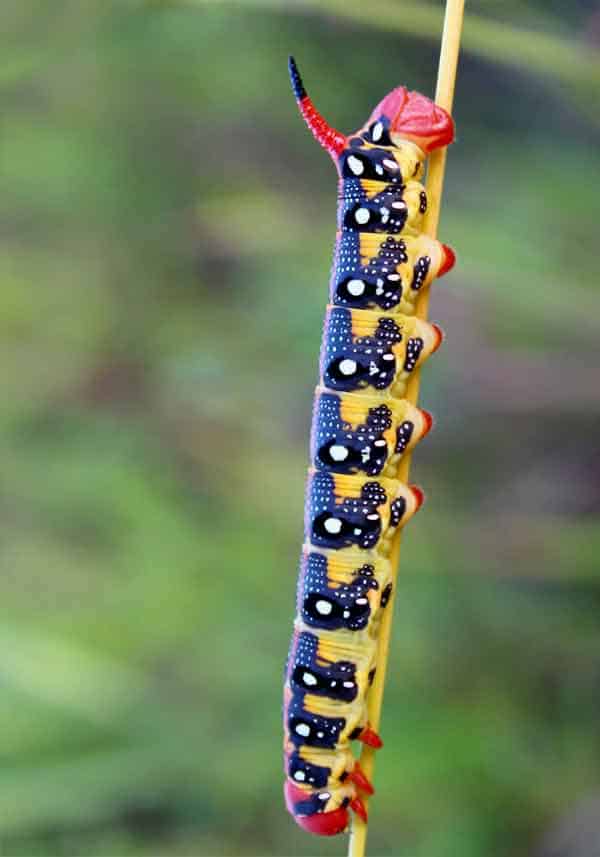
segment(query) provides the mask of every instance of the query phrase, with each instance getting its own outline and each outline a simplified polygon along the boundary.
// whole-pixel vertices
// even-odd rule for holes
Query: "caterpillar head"
[[[381,144],[381,136],[387,132],[392,144],[401,139],[414,141],[426,154],[439,147],[449,145],[454,140],[454,125],[451,116],[442,108],[426,97],[417,92],[411,92],[401,85],[391,91],[377,106],[372,113],[366,126],[373,142]]]
[[[380,146],[394,145],[401,140],[410,140],[426,153],[452,142],[454,135],[454,125],[451,116],[442,108],[426,97],[416,92],[410,92],[403,86],[394,89],[375,108],[365,126],[354,135],[347,137],[330,126],[314,106],[304,87],[294,59],[289,57],[289,69],[293,90],[302,115],[316,139],[329,153],[336,163],[343,151],[349,147],[351,138],[360,136]]]

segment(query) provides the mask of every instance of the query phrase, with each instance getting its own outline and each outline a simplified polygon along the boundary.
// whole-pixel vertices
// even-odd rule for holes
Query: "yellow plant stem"
[[[449,112],[452,108],[464,9],[464,0],[447,0],[442,39],[435,102]],[[380,632],[376,675],[368,696],[368,710],[369,722],[374,731],[379,731],[380,720],[390,641],[396,589],[396,581],[401,545],[401,530],[395,538],[391,554],[391,563],[394,570],[394,582],[391,599],[383,616]],[[446,160],[446,147],[432,153],[429,160],[427,180],[428,209],[424,226],[424,233],[436,238],[439,219]],[[349,845],[348,857],[364,857],[368,826],[355,814],[353,821]],[[360,759],[360,766],[370,780],[373,776],[375,750],[364,745]],[[420,372],[416,372],[408,386],[407,399],[416,405],[419,392]],[[426,319],[428,315],[429,293],[429,288],[419,298],[416,313],[419,318]],[[400,466],[398,479],[408,483],[411,460],[411,456],[407,455]]]

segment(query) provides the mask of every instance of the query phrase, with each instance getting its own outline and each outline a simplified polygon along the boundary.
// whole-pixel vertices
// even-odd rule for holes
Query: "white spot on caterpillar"
[[[361,160],[354,155],[350,155],[347,160],[348,165],[353,173],[358,176],[364,172],[364,166]]]
[[[313,686],[317,684],[317,680],[315,676],[308,672],[304,672],[302,677],[305,685]]]
[[[294,779],[298,781],[304,781],[306,778],[305,772],[301,770],[299,770],[294,773]]]
[[[322,615],[329,615],[332,611],[332,605],[328,601],[322,600],[316,602],[316,611]]]
[[[357,368],[357,363],[350,359],[345,359],[341,361],[339,366],[340,372],[344,375],[349,376],[355,373]]]
[[[331,458],[335,461],[340,462],[344,461],[348,456],[348,451],[346,447],[339,445],[333,445],[330,449],[330,454]]]
[[[358,296],[362,295],[365,289],[365,285],[363,281],[359,279],[353,279],[348,282],[347,287],[349,293],[354,296]]]
[[[342,527],[342,523],[339,519],[335,518],[328,518],[324,523],[324,528],[331,534],[337,534],[341,531]]]
[[[372,141],[377,142],[381,139],[383,131],[383,126],[381,122],[377,122],[374,127],[372,133]]]
[[[295,726],[295,732],[301,736],[305,737],[309,736],[310,732],[310,727],[306,724],[300,723]]]
[[[368,209],[364,208],[359,208],[355,213],[355,218],[356,222],[360,224],[367,224],[370,218],[370,213]]]

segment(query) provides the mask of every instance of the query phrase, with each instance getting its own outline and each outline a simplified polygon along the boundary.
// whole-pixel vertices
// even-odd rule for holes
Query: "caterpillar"
[[[366,821],[366,808],[360,795],[375,791],[351,751],[355,740],[379,749],[383,742],[367,721],[366,699],[376,671],[379,625],[392,591],[391,547],[395,532],[415,514],[423,502],[423,491],[398,480],[399,461],[431,430],[432,416],[405,399],[409,377],[439,347],[442,337],[440,328],[416,317],[418,295],[454,265],[454,251],[422,232],[428,197],[421,182],[428,153],[453,141],[454,128],[451,116],[424,96],[398,86],[379,103],[363,127],[347,137],[329,126],[307,95],[293,57],[288,71],[299,110],[316,139],[332,157],[338,172],[337,230],[310,439],[310,465],[306,492],[303,551],[300,564],[295,625],[285,672],[284,703],[284,791],[287,808],[301,827],[314,834],[333,835],[347,830],[351,809]]]

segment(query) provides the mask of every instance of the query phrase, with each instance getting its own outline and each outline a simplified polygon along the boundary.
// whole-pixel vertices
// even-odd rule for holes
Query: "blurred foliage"
[[[4,0],[2,11],[2,248],[0,274],[2,585],[0,624],[0,854],[148,854],[263,855],[344,853],[344,841],[317,842],[296,829],[281,806],[281,676],[291,628],[309,417],[334,227],[335,191],[332,167],[299,121],[286,77],[286,54],[294,51],[316,104],[342,131],[357,127],[388,88],[401,82],[428,93],[434,90],[441,7],[417,3],[323,1],[242,3]],[[378,760],[369,853],[418,857],[525,857],[559,816],[598,789],[600,648],[598,394],[600,387],[597,195],[600,10],[596,2],[472,2],[468,11],[455,114],[460,136],[450,155],[440,235],[459,252],[459,267],[435,288],[432,312],[447,330],[447,345],[425,372],[422,403],[438,416],[438,429],[417,452],[414,474],[431,498],[405,539],[383,730],[386,746]]]

